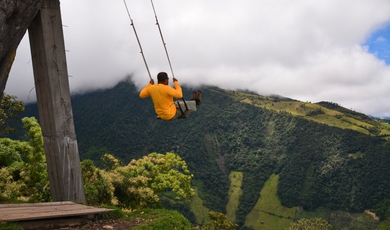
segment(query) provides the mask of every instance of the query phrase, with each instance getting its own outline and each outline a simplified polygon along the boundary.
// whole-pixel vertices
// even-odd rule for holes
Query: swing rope
[[[153,10],[155,16],[156,24],[158,27],[160,35],[165,51],[166,55],[170,68],[171,69],[172,77],[175,78],[175,77],[172,66],[168,52],[165,41],[164,40],[161,28],[159,23],[158,20],[157,14],[153,3],[153,0],[151,0],[151,3]],[[186,109],[185,111],[189,111],[187,104],[183,96],[182,98],[181,98],[184,104]],[[185,114],[180,105],[178,103],[178,106],[180,110],[183,115]]]
[[[141,55],[142,55],[144,63],[146,67],[150,80],[152,80],[152,79],[148,65],[142,48],[137,32],[132,18],[129,11],[128,7],[125,0],[123,0],[128,16],[130,20],[131,25],[133,28],[133,30],[134,32],[139,46]]]
[[[153,0],[151,0],[151,4],[154,12],[156,23],[156,24],[158,27],[160,35],[165,51],[168,61],[171,71],[173,79],[174,78],[175,78],[172,66],[169,55],[167,49],[166,44],[164,40],[160,25],[158,21],[158,19],[155,8],[153,2]]]
[[[123,0],[130,22],[134,32],[140,49],[140,53],[142,54],[143,60],[147,70],[150,80],[152,80],[152,79],[147,62],[141,45],[135,26],[133,20],[131,16],[127,5],[126,0]],[[165,51],[173,78],[175,78],[172,66],[168,52],[165,41],[164,40],[161,28],[159,23],[158,20],[157,14],[153,3],[153,0],[151,0],[151,4],[154,12],[156,23],[156,24],[158,27],[160,35]],[[183,96],[183,98],[181,98],[184,103],[186,110],[184,111],[188,112],[189,110],[187,104]],[[183,115],[181,116],[186,116],[185,113],[179,104],[178,105],[178,106],[180,110]]]

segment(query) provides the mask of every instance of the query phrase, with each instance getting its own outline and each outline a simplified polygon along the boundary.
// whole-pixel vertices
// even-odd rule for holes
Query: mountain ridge
[[[105,153],[111,153],[126,163],[152,152],[174,152],[184,159],[195,176],[193,182],[197,189],[204,206],[216,211],[226,212],[229,184],[229,173],[235,171],[243,173],[242,192],[235,215],[237,223],[243,226],[246,217],[258,200],[260,190],[271,175],[276,174],[280,175],[278,194],[283,205],[287,207],[301,206],[307,210],[325,207],[338,210],[357,211],[368,209],[380,212],[383,203],[390,198],[390,184],[386,177],[390,172],[389,143],[387,139],[387,126],[380,121],[362,116],[371,122],[360,120],[358,114],[336,111],[316,104],[300,102],[295,100],[268,97],[242,92],[229,91],[215,87],[202,86],[204,100],[197,112],[191,113],[190,118],[169,122],[157,120],[151,100],[139,98],[137,89],[129,77],[112,88],[75,96],[72,99],[75,126],[81,159],[92,159],[99,165],[100,157]],[[183,86],[184,95],[190,95],[193,89]],[[377,127],[376,131],[370,131],[371,127]],[[26,110],[30,110],[32,106],[26,106]],[[388,217],[383,213],[382,218]]]

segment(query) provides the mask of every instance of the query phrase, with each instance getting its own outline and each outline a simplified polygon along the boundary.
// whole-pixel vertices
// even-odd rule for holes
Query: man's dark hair
[[[169,79],[167,73],[165,72],[160,72],[159,74],[158,72],[157,78],[159,83],[164,81],[165,79]]]

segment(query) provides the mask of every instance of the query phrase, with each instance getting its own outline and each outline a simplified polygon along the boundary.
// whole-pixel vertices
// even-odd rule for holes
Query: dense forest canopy
[[[342,109],[337,105],[319,103],[324,113],[304,116],[294,114],[287,110],[274,110],[278,103],[287,103],[290,107],[297,103],[296,112],[304,108],[307,115],[311,105],[303,105],[295,100],[273,97],[269,98],[254,94],[228,91],[213,87],[203,87],[204,103],[189,118],[171,122],[157,120],[150,99],[139,99],[137,90],[129,77],[111,89],[101,90],[74,96],[72,101],[77,136],[81,158],[94,160],[96,165],[101,165],[100,159],[105,153],[109,153],[125,162],[142,157],[152,152],[174,152],[187,162],[189,169],[194,175],[193,182],[206,206],[212,210],[225,213],[229,184],[229,172],[234,171],[243,172],[242,194],[236,216],[237,223],[241,225],[259,197],[259,192],[268,178],[274,173],[280,175],[278,195],[286,207],[301,206],[308,211],[321,207],[355,212],[371,209],[381,213],[383,218],[387,218],[383,203],[390,200],[390,181],[386,178],[390,173],[390,146],[386,135],[380,135],[387,130],[374,119]],[[377,126],[380,132],[376,134],[368,132],[361,124],[362,131],[315,122],[313,118],[320,117],[324,121],[329,109],[337,109],[338,117],[332,115],[331,119],[349,119],[347,112],[353,115],[355,119],[362,118]],[[36,105],[28,105],[26,115],[36,115]],[[185,98],[190,96],[192,88],[183,86]],[[259,103],[267,104],[266,108]]]

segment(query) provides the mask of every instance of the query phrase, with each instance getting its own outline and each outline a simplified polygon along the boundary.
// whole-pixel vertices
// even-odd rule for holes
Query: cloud
[[[203,84],[210,84],[229,89],[247,89],[262,94],[277,94],[305,101],[331,101],[364,113],[380,116],[390,116],[389,66],[369,52],[364,42],[376,31],[390,22],[390,2],[386,0],[369,1],[361,0],[322,0],[318,1],[304,0],[291,1],[287,0],[270,0],[258,1],[254,0],[232,1],[203,0],[191,1],[170,0],[162,1],[155,0],[154,4],[175,75],[181,83],[195,86]],[[124,5],[122,1],[87,0],[82,1],[70,0],[61,3],[66,46],[70,85],[73,92],[89,89],[110,87],[129,74],[134,74],[133,79],[139,88],[150,81]],[[168,63],[150,2],[138,0],[128,1],[127,3],[142,45],[143,51],[153,77],[160,71],[170,72]],[[24,100],[33,85],[30,57],[27,41],[23,41],[19,49],[6,91],[17,95]]]
[[[374,41],[377,43],[382,43],[387,42],[387,39],[381,36],[379,37]]]

